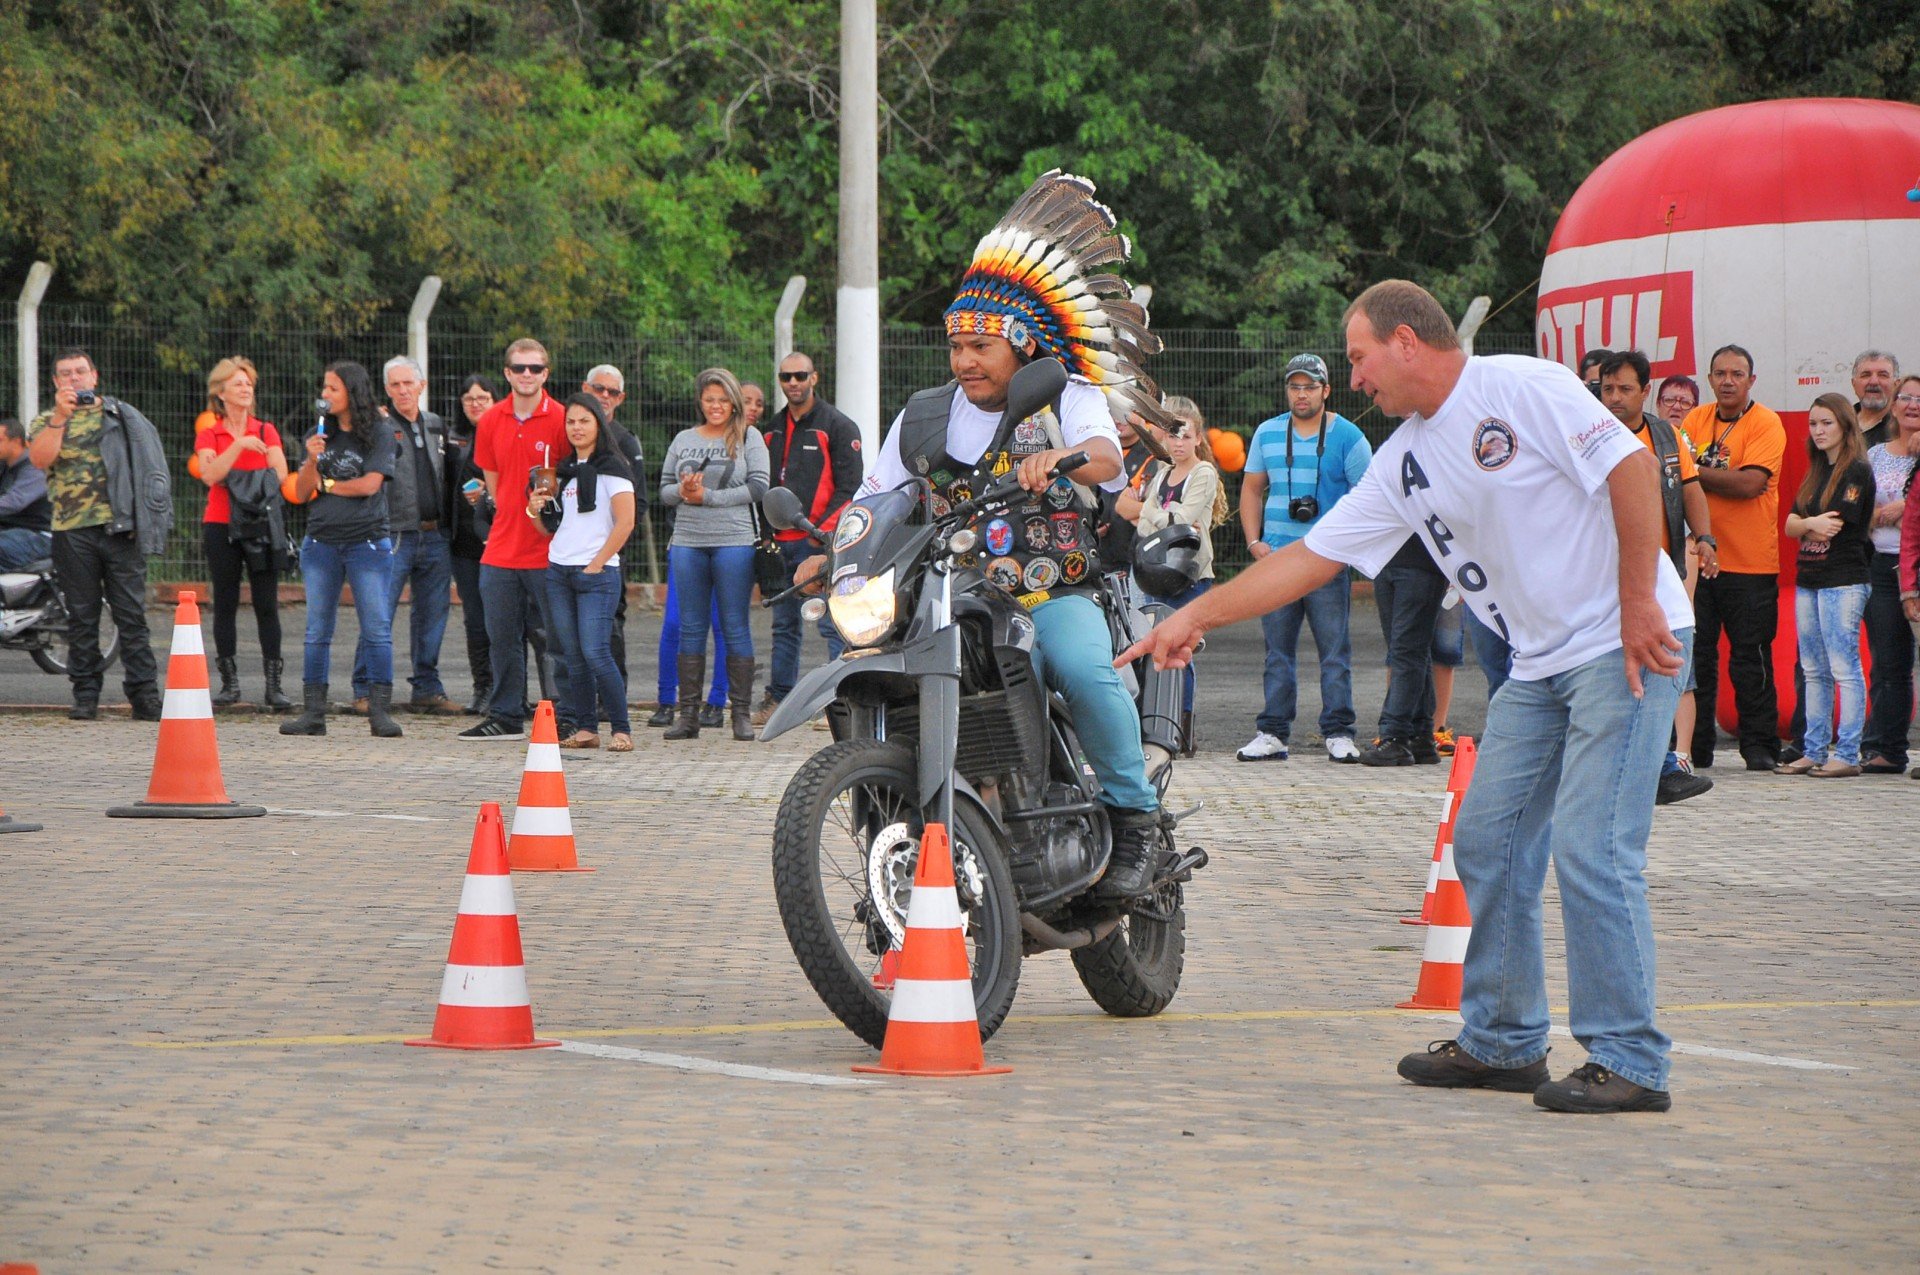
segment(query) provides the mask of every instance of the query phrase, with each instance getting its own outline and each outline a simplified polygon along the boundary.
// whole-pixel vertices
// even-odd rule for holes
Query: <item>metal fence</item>
[[[178,526],[166,553],[149,564],[154,581],[205,580],[206,572],[196,525],[204,509],[203,487],[187,473],[195,418],[206,408],[205,373],[221,356],[244,355],[260,368],[259,413],[280,425],[289,443],[311,428],[309,415],[322,370],[331,360],[352,359],[363,363],[378,382],[382,363],[407,349],[406,313],[384,314],[355,334],[266,327],[241,322],[216,329],[191,349],[154,325],[113,316],[103,307],[47,305],[39,310],[40,385],[48,396],[53,358],[70,345],[88,348],[101,372],[101,390],[131,402],[156,423],[173,464]],[[695,420],[692,379],[705,366],[725,366],[762,385],[775,403],[771,331],[641,328],[617,321],[583,320],[538,335],[553,358],[552,391],[575,388],[591,366],[608,362],[623,369],[629,389],[620,420],[639,435],[651,464],[663,456],[671,436]],[[1280,379],[1287,359],[1303,350],[1319,353],[1333,371],[1333,408],[1357,422],[1377,445],[1392,427],[1346,386],[1343,337],[1330,332],[1173,329],[1160,332],[1167,348],[1149,366],[1165,392],[1193,397],[1211,425],[1249,436],[1259,422],[1285,409]],[[447,314],[437,314],[430,335],[428,407],[445,415],[458,411],[457,389],[466,374],[484,372],[500,383],[505,343],[519,334]],[[890,416],[913,391],[947,379],[945,339],[939,329],[888,327],[881,338],[881,403]],[[629,581],[661,580],[665,514],[654,501],[652,537],[637,532],[633,550],[622,557]],[[835,381],[831,327],[796,324],[796,347],[814,356],[829,401]],[[16,319],[0,318],[0,400],[10,412],[18,383]],[[1227,575],[1249,560],[1236,517],[1215,531],[1217,570]],[[1482,353],[1533,352],[1529,335],[1480,334],[1475,345]]]

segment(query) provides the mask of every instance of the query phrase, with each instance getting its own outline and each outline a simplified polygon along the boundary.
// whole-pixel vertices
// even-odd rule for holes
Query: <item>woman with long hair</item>
[[[382,418],[367,370],[355,361],[330,363],[322,378],[321,397],[328,407],[315,433],[305,440],[305,459],[295,479],[296,500],[311,501],[301,559],[308,611],[303,674],[304,712],[280,725],[282,735],[325,735],[332,637],[343,585],[352,586],[360,635],[355,660],[369,672],[368,719],[372,735],[397,738],[403,731],[391,715],[392,673],[391,608],[381,603],[390,584],[392,547],[384,483],[393,471],[397,453],[393,432]]]
[[[1176,596],[1152,598],[1177,609],[1205,593],[1213,585],[1213,529],[1229,516],[1229,502],[1198,405],[1187,396],[1166,396],[1163,407],[1176,421],[1165,437],[1172,465],[1157,467],[1138,500],[1124,494],[1116,503],[1116,512],[1134,522],[1138,538],[1144,538],[1175,522],[1192,526],[1200,533],[1201,545],[1197,560],[1199,575],[1189,587]],[[1188,753],[1193,748],[1192,713],[1197,678],[1192,663],[1183,673],[1183,712],[1180,733]]]
[[[1870,589],[1865,618],[1871,668],[1868,717],[1863,739],[1863,773],[1898,774],[1909,764],[1908,741],[1914,706],[1915,637],[1906,617],[1898,576],[1903,516],[1920,457],[1920,406],[1900,399],[1920,395],[1920,377],[1908,376],[1897,383],[1887,420],[1888,440],[1868,449],[1867,460],[1874,476],[1874,509],[1871,532]]]
[[[706,667],[705,641],[710,607],[717,599],[725,641],[732,732],[735,740],[752,740],[751,703],[755,670],[749,616],[754,578],[755,529],[752,508],[768,491],[769,457],[762,435],[748,427],[739,381],[725,368],[708,368],[695,379],[701,422],[680,432],[671,442],[662,465],[661,501],[677,512],[669,550],[670,566],[678,591],[680,625],[678,719],[664,737],[675,740],[698,737],[700,692]]]
[[[1859,650],[1860,628],[1868,597],[1869,526],[1874,512],[1874,478],[1851,405],[1839,394],[1818,397],[1808,411],[1808,470],[1785,522],[1785,534],[1801,541],[1797,562],[1796,610],[1799,656],[1806,689],[1806,731],[1803,757],[1777,767],[1779,773],[1817,777],[1847,777],[1860,775],[1860,745],[1867,707]],[[1833,721],[1836,688],[1839,696],[1838,728]]]
[[[208,404],[199,421],[194,445],[199,477],[209,492],[203,520],[203,546],[211,583],[216,666],[221,683],[211,702],[220,708],[238,703],[241,697],[237,665],[237,615],[243,575],[251,586],[251,601],[264,663],[265,688],[260,711],[284,712],[292,706],[283,691],[282,631],[278,614],[278,545],[257,535],[236,541],[229,478],[235,474],[271,470],[275,489],[290,472],[281,439],[273,424],[254,416],[260,374],[248,359],[237,356],[221,359],[208,375]],[[244,480],[276,502],[280,497],[258,480]]]
[[[537,489],[530,497],[528,511],[551,536],[546,584],[547,620],[567,703],[561,717],[575,726],[574,734],[560,741],[561,748],[599,748],[597,726],[603,710],[611,726],[611,751],[633,750],[625,683],[614,660],[611,645],[614,615],[623,586],[618,552],[633,530],[636,513],[634,477],[611,434],[601,404],[595,396],[582,390],[566,399],[565,430],[572,454],[557,467],[558,490],[551,496]]]

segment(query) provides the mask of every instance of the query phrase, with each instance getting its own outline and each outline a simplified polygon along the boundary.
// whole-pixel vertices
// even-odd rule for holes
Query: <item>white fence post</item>
[[[23,425],[32,420],[39,410],[37,313],[52,276],[52,267],[44,261],[36,261],[31,266],[17,302],[18,418]]]
[[[428,322],[442,287],[442,279],[436,275],[429,275],[422,280],[411,308],[408,323],[408,355],[420,366],[423,382],[428,378]],[[422,406],[427,402],[427,389],[422,387]]]
[[[793,275],[787,282],[776,311],[774,326],[774,370],[777,374],[779,364],[794,351],[794,319],[806,288],[805,276]]]
[[[1473,355],[1474,337],[1488,316],[1491,306],[1491,298],[1483,295],[1473,299],[1457,326],[1457,334],[1464,352],[1469,356]]]

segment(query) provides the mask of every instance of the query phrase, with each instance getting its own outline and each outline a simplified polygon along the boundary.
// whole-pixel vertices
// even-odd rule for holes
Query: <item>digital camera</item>
[[[1288,505],[1289,516],[1296,522],[1310,522],[1320,514],[1320,506],[1316,496],[1311,494],[1291,498]]]
[[[96,391],[87,389],[75,390],[75,402],[77,406],[90,406],[95,404],[100,400]]]

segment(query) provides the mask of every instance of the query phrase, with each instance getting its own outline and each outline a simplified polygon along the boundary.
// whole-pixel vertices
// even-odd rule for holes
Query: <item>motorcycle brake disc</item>
[[[896,822],[880,829],[867,847],[867,875],[870,894],[877,906],[875,910],[897,949],[903,943],[919,848],[919,837],[906,822]],[[971,847],[958,843],[955,864],[956,889],[964,929],[971,931],[970,909],[985,895],[984,875]]]

